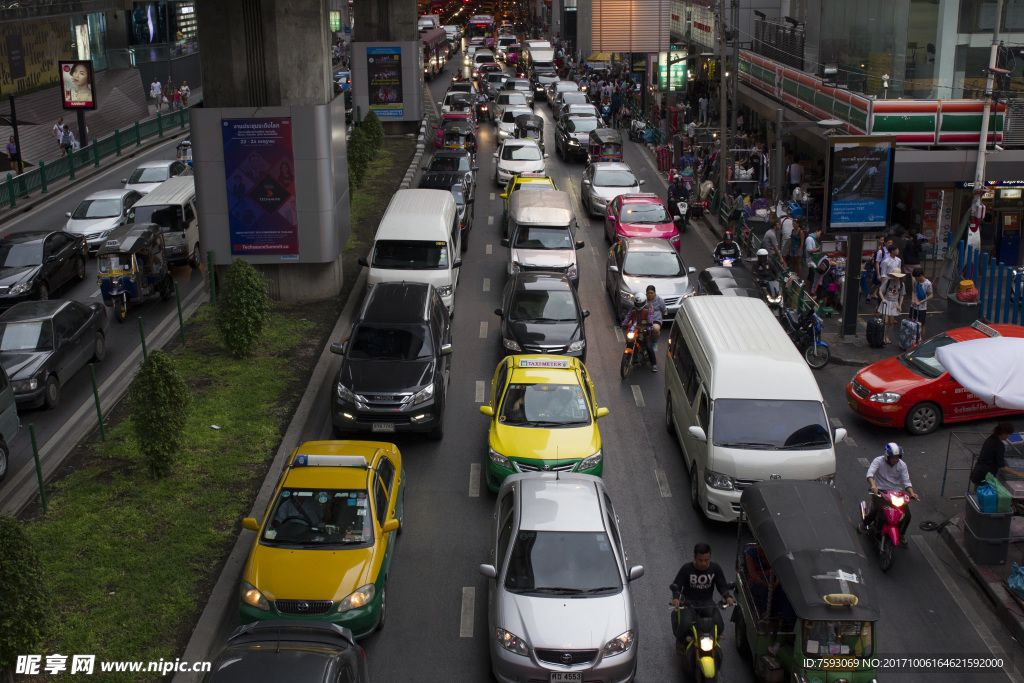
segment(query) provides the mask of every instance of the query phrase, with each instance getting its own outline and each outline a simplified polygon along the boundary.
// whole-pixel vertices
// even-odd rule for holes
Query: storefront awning
[[[610,62],[612,53],[608,52],[599,52],[591,55],[587,60],[589,62]]]

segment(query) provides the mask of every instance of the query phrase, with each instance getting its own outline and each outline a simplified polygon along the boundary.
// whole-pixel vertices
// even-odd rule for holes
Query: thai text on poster
[[[402,79],[401,46],[389,46],[385,47],[367,47],[367,79],[369,102],[369,108],[382,118],[402,118],[404,114]]]

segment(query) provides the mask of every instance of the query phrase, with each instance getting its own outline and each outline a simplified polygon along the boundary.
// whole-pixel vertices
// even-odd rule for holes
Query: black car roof
[[[442,151],[438,151],[434,153],[434,157],[456,157],[460,158],[465,157],[469,157],[470,153],[466,150],[446,150]]]
[[[52,231],[26,231],[5,235],[2,239],[2,243],[23,243],[35,241],[41,241],[54,232]]]
[[[567,276],[563,274],[536,272],[521,272],[515,275],[515,290],[548,290],[571,289],[571,284]]]
[[[43,301],[26,301],[17,304],[0,315],[0,322],[9,322],[35,320],[51,318],[58,311],[71,302],[64,300],[45,300]]]
[[[433,171],[424,173],[418,187],[428,189],[439,189],[448,190],[457,185],[462,186],[464,182],[465,172],[461,171]]]
[[[425,283],[405,282],[390,282],[375,284],[367,295],[359,322],[378,323],[419,323],[426,319],[427,303],[431,286]]]

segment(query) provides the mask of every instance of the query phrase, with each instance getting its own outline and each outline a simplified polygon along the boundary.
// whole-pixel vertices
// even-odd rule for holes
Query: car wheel
[[[404,529],[404,493],[403,491],[401,502],[401,511],[399,515],[399,527],[397,531],[398,534],[401,535]]]
[[[930,402],[925,402],[914,406],[908,414],[905,421],[905,425],[908,431],[917,436],[926,435],[936,430],[942,424],[942,417],[941,410],[938,405]]]
[[[694,463],[690,469],[690,492],[691,504],[695,510],[701,511],[701,508],[699,498],[699,494],[696,463]]]
[[[49,287],[44,283],[39,286],[37,293],[36,300],[44,301],[49,299]]]
[[[668,395],[666,402],[665,424],[667,432],[673,435],[675,434],[674,423],[674,418],[672,408],[672,402],[671,395]]]
[[[97,333],[94,344],[94,348],[93,361],[100,362],[104,359],[106,354],[105,337],[103,333]]]
[[[737,651],[744,660],[748,661],[752,661],[752,655],[750,647],[746,634],[746,624],[742,614],[740,614],[737,609],[734,613],[734,637]]]
[[[84,280],[86,275],[86,266],[84,257],[78,257],[76,264],[75,276],[78,281]]]
[[[56,376],[50,375],[46,380],[44,388],[44,404],[46,408],[51,409],[55,408],[60,403],[60,385]]]
[[[197,269],[201,266],[200,252],[198,242],[194,247],[191,255],[189,260],[189,264],[192,269]]]
[[[379,614],[379,620],[376,629],[378,631],[382,630],[384,627],[386,619],[386,598],[387,578],[386,575],[382,584]]]
[[[8,469],[9,448],[4,440],[0,439],[0,483],[4,480],[7,475]]]

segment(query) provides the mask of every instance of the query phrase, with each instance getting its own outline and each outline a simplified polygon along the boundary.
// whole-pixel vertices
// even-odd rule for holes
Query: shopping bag
[[[1019,597],[1024,599],[1024,567],[1020,566],[1018,563],[1014,562],[1011,569],[1011,574],[1007,579],[1007,583],[1010,589]]]

